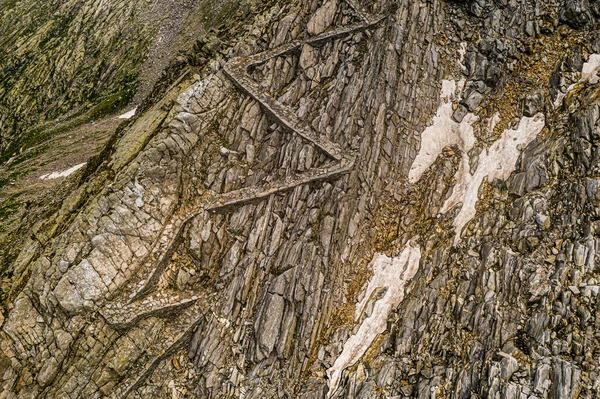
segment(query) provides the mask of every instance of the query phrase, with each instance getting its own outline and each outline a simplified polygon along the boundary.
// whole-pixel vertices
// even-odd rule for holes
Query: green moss
[[[86,112],[75,116],[69,120],[57,126],[54,124],[46,125],[24,133],[21,138],[11,142],[0,158],[0,162],[5,162],[13,156],[39,144],[52,137],[58,134],[72,129],[82,124],[89,122],[106,114],[117,110],[130,101],[132,94],[132,90],[128,88],[116,94],[109,96],[101,101]],[[14,165],[38,155],[37,151],[31,151],[14,161]]]
[[[71,14],[64,16],[60,16],[52,22],[53,26],[44,36],[39,43],[38,46],[40,50],[44,50],[44,49],[49,43],[53,42],[54,48],[60,44],[60,40],[65,37],[69,30],[71,24],[74,18],[75,17]]]
[[[109,2],[101,6],[75,0],[39,2],[32,0],[22,0],[18,2],[4,2],[0,7],[0,150],[3,160],[47,138],[42,132],[52,133],[53,129],[38,126],[73,112],[74,110],[100,106],[115,93],[129,92],[135,86],[140,65],[144,62],[157,26],[144,24],[141,16],[145,8],[143,4],[132,2],[132,7],[124,7],[117,2]],[[123,23],[114,23],[117,18]]]
[[[12,172],[5,176],[0,176],[0,190],[10,184],[10,182],[16,180],[21,174],[22,173]]]
[[[12,196],[0,204],[0,232],[4,232],[4,227],[2,221],[6,220],[20,209],[23,203],[19,201],[17,196]]]

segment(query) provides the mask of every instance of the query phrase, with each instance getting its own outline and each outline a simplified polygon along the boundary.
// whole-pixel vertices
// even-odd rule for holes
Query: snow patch
[[[461,160],[455,176],[455,184],[451,195],[444,204],[440,212],[444,214],[462,202],[462,208],[453,223],[456,232],[455,244],[460,241],[463,228],[475,215],[475,207],[478,197],[478,189],[486,176],[489,182],[498,179],[506,180],[516,167],[516,162],[521,150],[531,142],[541,131],[545,124],[544,117],[541,113],[531,117],[523,117],[517,128],[504,131],[499,139],[488,149],[484,149],[479,155],[477,170],[471,175],[470,161],[468,153],[476,143],[473,126],[480,118],[469,112],[460,124],[452,119],[453,110],[452,103],[460,97],[464,81],[443,80],[439,107],[431,125],[424,130],[421,136],[421,147],[411,166],[408,176],[408,181],[413,184],[419,181],[425,171],[434,163],[445,147],[454,145],[458,146],[462,153]],[[500,114],[496,112],[486,125],[488,132],[492,132],[501,119]]]
[[[487,128],[488,133],[492,133],[497,125],[501,120],[500,114],[501,113],[497,112],[489,119],[488,123]]]
[[[419,181],[423,173],[433,164],[444,148],[448,146],[457,145],[464,152],[469,151],[474,145],[476,141],[474,134],[473,125],[480,119],[472,113],[468,113],[460,123],[453,120],[452,117],[454,111],[452,104],[453,100],[458,100],[465,82],[464,80],[457,82],[453,80],[442,80],[442,87],[440,97],[440,104],[436,114],[433,119],[432,125],[426,128],[421,135],[421,147],[411,167],[408,177],[409,182],[413,184]]]
[[[118,119],[129,119],[133,117],[136,113],[137,109],[137,107],[136,107],[131,110],[119,116],[118,115]]]
[[[396,308],[404,298],[406,285],[415,275],[418,270],[421,256],[420,248],[414,240],[410,240],[398,257],[391,258],[383,254],[376,254],[368,266],[373,269],[374,275],[369,281],[363,299],[357,304],[355,312],[355,321],[358,321],[374,294],[383,289],[387,289],[382,297],[375,302],[371,313],[361,324],[356,334],[350,337],[344,345],[342,352],[336,360],[332,367],[327,370],[329,381],[329,398],[337,388],[343,371],[357,362],[365,353],[378,335],[386,330],[388,316],[391,310]]]
[[[516,168],[516,163],[521,151],[532,141],[536,138],[546,124],[543,113],[539,113],[532,117],[523,117],[516,129],[509,129],[504,131],[499,139],[494,142],[489,149],[483,149],[479,155],[477,170],[471,175],[468,155],[463,152],[460,164],[455,176],[456,183],[453,189],[452,194],[445,202],[440,212],[444,213],[450,210],[462,202],[461,210],[454,220],[453,225],[455,229],[455,244],[460,241],[463,228],[476,214],[475,206],[478,199],[478,190],[485,177],[490,182],[496,179],[506,180]]]
[[[231,326],[231,322],[226,318],[222,317],[220,317],[214,312],[212,312],[215,319],[221,324],[228,328]]]
[[[70,175],[81,168],[86,165],[86,163],[82,163],[60,172],[54,172],[40,176],[39,178],[43,180],[48,180],[60,178],[69,176]]]

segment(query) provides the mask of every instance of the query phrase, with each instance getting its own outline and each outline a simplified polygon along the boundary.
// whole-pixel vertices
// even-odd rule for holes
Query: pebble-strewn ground
[[[0,326],[0,397],[101,398],[515,398],[595,398],[600,396],[600,338],[598,332],[600,221],[600,85],[596,76],[600,3],[574,0],[373,1],[317,0],[266,4],[216,50],[203,52],[204,66],[148,100],[79,184],[64,199],[61,209],[40,224],[19,243],[19,257],[9,266],[13,277]]]

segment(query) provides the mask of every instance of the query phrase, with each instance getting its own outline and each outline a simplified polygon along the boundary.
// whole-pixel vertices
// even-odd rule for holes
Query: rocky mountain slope
[[[372,0],[314,0],[299,2],[246,3],[223,11],[229,22],[206,36],[150,90],[142,84],[131,97],[144,99],[134,117],[114,128],[105,149],[57,188],[53,207],[42,207],[44,217],[11,235],[12,251],[5,264],[3,312],[0,318],[0,397],[99,398],[593,398],[600,396],[598,317],[600,284],[596,262],[599,237],[600,47],[598,25],[600,3],[594,0]],[[60,91],[47,89],[54,97],[34,97],[47,111],[61,105]],[[129,73],[162,69],[151,65],[129,66],[116,58],[114,65]],[[83,9],[119,7],[120,1],[76,2]],[[191,1],[189,17],[178,20],[198,23],[202,9]],[[83,69],[76,76],[104,84],[105,79]],[[1,127],[6,142],[15,143],[16,132]],[[25,1],[2,5],[14,14]],[[37,121],[14,113],[26,127]],[[142,38],[120,52],[145,46]],[[37,58],[53,57],[42,48],[34,52]],[[114,78],[116,92],[129,84]]]
[[[238,28],[269,4],[252,1],[224,1],[216,3],[208,0],[175,2],[167,1],[147,1],[47,2],[43,3],[23,0],[0,3],[0,23],[2,31],[0,66],[0,272],[4,272],[6,265],[17,255],[13,243],[20,240],[14,237],[27,231],[32,225],[53,212],[64,194],[55,192],[71,189],[57,186],[64,178],[39,179],[44,176],[54,176],[77,165],[85,164],[93,157],[99,154],[118,128],[120,122],[156,102],[170,85],[181,83],[181,76],[186,72],[191,76],[206,64],[208,56],[236,34]]]

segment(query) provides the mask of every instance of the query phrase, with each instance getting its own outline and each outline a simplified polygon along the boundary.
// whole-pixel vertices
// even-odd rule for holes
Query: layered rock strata
[[[85,200],[67,199],[44,243],[32,236],[12,268],[23,277],[2,323],[0,351],[1,397],[53,397],[430,398],[592,398],[599,395],[596,320],[599,288],[596,263],[598,243],[598,104],[596,22],[599,10],[594,4],[568,1],[376,1],[364,3],[330,0],[274,5],[252,23],[223,58],[215,58],[189,88],[173,95],[175,103],[159,102],[134,119],[98,168],[74,195]]]

